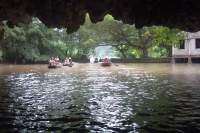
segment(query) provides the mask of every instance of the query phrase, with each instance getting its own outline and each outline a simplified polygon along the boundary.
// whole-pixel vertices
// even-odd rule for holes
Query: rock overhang
[[[196,31],[200,30],[200,1],[196,0],[0,0],[0,21],[7,20],[10,27],[11,27],[20,23],[30,23],[32,17],[37,17],[45,24],[50,27],[56,27],[58,28],[65,27],[69,33],[73,32],[79,29],[80,25],[84,24],[85,16],[88,12],[92,22],[95,23],[103,20],[104,16],[107,14],[111,14],[114,18],[118,20],[122,20],[124,23],[133,24],[138,28],[145,26],[157,25],[161,25],[170,27],[177,28],[187,31]]]

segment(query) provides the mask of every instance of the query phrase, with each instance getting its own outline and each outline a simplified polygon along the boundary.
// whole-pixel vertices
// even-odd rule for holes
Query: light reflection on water
[[[199,76],[200,74],[199,65],[182,65],[160,64],[131,64],[114,66],[104,68],[96,64],[77,64],[71,68],[65,67],[53,70],[48,70],[45,65],[21,66],[4,65],[0,67],[0,119],[0,132],[48,132],[52,131],[61,132],[128,132],[138,133],[161,132],[163,133],[168,132],[200,132],[200,104],[200,80]]]

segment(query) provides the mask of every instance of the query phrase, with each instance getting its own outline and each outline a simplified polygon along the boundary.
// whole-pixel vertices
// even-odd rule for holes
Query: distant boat
[[[104,61],[101,63],[101,66],[111,66],[111,62],[110,59],[106,58],[102,60]]]
[[[54,69],[57,68],[61,68],[62,66],[62,64],[61,63],[57,63],[55,64],[49,64],[48,67],[49,69],[54,68]]]
[[[73,63],[65,63],[64,61],[63,66],[65,66],[72,67],[73,65]]]
[[[56,68],[56,65],[50,65],[49,63],[48,67],[49,69],[54,68]]]
[[[101,66],[111,66],[111,62],[103,62],[102,61]]]

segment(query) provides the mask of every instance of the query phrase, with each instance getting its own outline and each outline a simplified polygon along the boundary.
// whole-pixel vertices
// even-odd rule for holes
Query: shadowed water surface
[[[106,132],[110,133],[114,132],[147,133],[183,133],[200,132],[200,65],[182,65],[160,64],[121,64],[110,67],[102,67],[98,64],[76,64],[73,68],[65,67],[52,70],[48,70],[46,65],[0,65],[0,132],[80,132]]]

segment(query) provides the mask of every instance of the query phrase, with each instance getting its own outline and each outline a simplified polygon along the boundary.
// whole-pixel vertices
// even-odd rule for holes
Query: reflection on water
[[[73,68],[65,67],[58,69],[50,70],[44,65],[23,66],[1,65],[0,68],[0,132],[77,132],[120,132],[143,133],[156,133],[160,132],[165,133],[181,133],[200,132],[200,72],[199,65],[182,65],[160,64],[130,64],[124,65],[120,64],[115,66],[105,68],[101,67],[97,64],[76,64]]]

